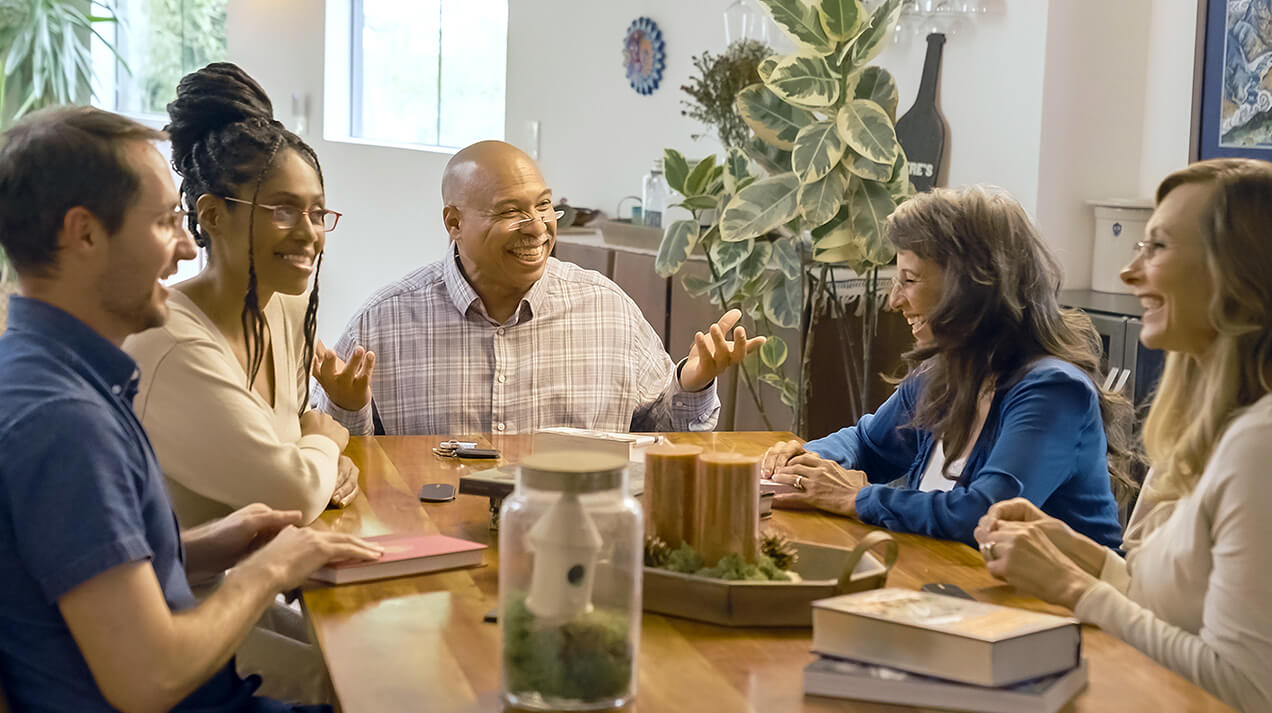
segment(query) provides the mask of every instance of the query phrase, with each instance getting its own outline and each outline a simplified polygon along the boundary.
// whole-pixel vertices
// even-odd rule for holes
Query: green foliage
[[[680,268],[688,257],[698,240],[699,234],[699,226],[697,222],[692,220],[679,220],[669,224],[655,260],[655,271],[661,277],[668,277],[675,274]]]
[[[807,184],[820,180],[838,166],[847,146],[834,121],[824,120],[806,126],[797,135],[792,155],[792,167],[801,184]]]
[[[691,76],[690,83],[680,88],[693,99],[683,101],[682,114],[714,128],[721,143],[727,147],[739,148],[747,141],[749,131],[735,108],[736,96],[741,89],[759,81],[758,64],[773,53],[769,47],[757,41],[743,40],[731,44],[720,56],[705,52],[692,60],[697,75]]]
[[[740,191],[728,202],[720,219],[721,237],[727,241],[742,241],[763,235],[780,227],[795,217],[798,210],[797,195],[800,184],[798,178],[791,172],[756,181]]]
[[[784,101],[765,85],[755,84],[744,89],[737,95],[737,104],[740,114],[756,136],[768,144],[780,149],[789,150],[793,148],[795,140],[800,130],[816,120],[814,115],[810,112]]]
[[[663,566],[670,571],[688,574],[693,574],[704,567],[704,563],[700,554],[688,543],[683,543],[680,547],[669,554]]]
[[[50,105],[82,102],[90,96],[92,79],[91,36],[98,36],[113,53],[115,48],[97,31],[96,24],[116,22],[113,17],[98,17],[89,15],[89,2],[74,0],[0,0],[0,124],[9,119],[15,120],[27,113]],[[11,94],[18,104],[11,109],[5,107],[6,100]]]
[[[760,355],[761,359],[765,365],[773,369],[780,367],[788,357],[789,348],[785,341],[776,335],[769,335],[764,345],[761,346]]]
[[[802,0],[763,0],[773,18],[785,32],[797,45],[822,55],[830,53],[836,47],[828,37],[817,8],[808,5]]]
[[[596,609],[563,623],[539,621],[526,605],[523,596],[513,596],[504,609],[502,625],[504,634],[503,665],[510,691],[515,694],[538,694],[547,699],[596,701],[625,695],[632,680],[633,648],[629,636],[629,617],[624,613]]]
[[[841,87],[840,75],[831,70],[823,58],[812,55],[796,54],[780,59],[764,84],[783,101],[796,106],[822,108],[835,104],[840,97]]]
[[[684,279],[689,294],[705,294],[723,308],[738,308],[757,322],[758,332],[772,337],[772,327],[808,328],[803,315],[822,315],[826,300],[839,301],[826,266],[843,266],[865,274],[895,259],[882,228],[897,204],[911,194],[907,163],[894,131],[898,95],[895,80],[885,69],[867,65],[883,49],[900,13],[900,0],[886,0],[869,14],[860,0],[760,0],[797,47],[791,55],[762,57],[755,66],[756,81],[735,91],[737,113],[753,135],[747,140],[728,142],[729,151],[722,161],[710,156],[682,180],[683,207],[693,212],[692,224],[700,235],[695,247],[707,255],[712,279]],[[766,351],[744,363],[743,375],[749,387],[753,379],[774,386],[787,406],[800,403],[799,388],[780,367],[787,360],[786,345],[771,342]],[[689,227],[672,224],[665,232],[659,260],[659,275],[677,271],[694,248]],[[720,169],[720,181],[709,180]]]
[[[855,74],[848,77],[845,83],[845,96],[860,99],[866,99],[872,101],[885,110],[891,120],[895,120],[899,97],[895,81],[891,75],[884,69],[872,66],[866,68]]]
[[[226,19],[227,0],[143,0],[150,26],[146,36],[144,62],[133,69],[133,76],[139,91],[140,111],[144,113],[164,113],[167,103],[175,98],[177,84],[182,76],[211,62],[223,60],[227,54]]]
[[[714,566],[702,569],[694,573],[697,576],[734,581],[790,581],[789,575],[775,566],[772,559],[763,554],[757,555],[757,562],[753,564],[745,561],[741,555],[733,553],[725,556]]]
[[[661,564],[651,564],[650,544],[647,540],[646,549],[646,566],[659,567],[670,571],[697,576],[734,581],[790,581],[791,577],[777,562],[781,560],[793,565],[794,557],[784,558],[780,550],[773,550],[778,554],[776,559],[765,551],[758,555],[755,563],[747,563],[740,554],[729,554],[723,557],[713,566],[706,566],[700,554],[686,542],[664,559]]]

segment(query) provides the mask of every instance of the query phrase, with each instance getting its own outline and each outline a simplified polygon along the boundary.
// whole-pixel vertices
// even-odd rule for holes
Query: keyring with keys
[[[478,448],[476,442],[464,442],[451,440],[442,442],[433,450],[435,454],[441,457],[462,459],[466,458],[487,459],[498,458],[501,454],[495,449]]]
[[[454,440],[448,440],[440,443],[433,450],[435,454],[444,457],[456,457],[457,453],[461,448],[466,449],[477,448],[477,442],[465,442]]]

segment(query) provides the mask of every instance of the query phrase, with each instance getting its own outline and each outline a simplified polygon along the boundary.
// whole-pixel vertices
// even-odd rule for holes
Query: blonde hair
[[[1147,456],[1157,472],[1151,488],[1160,499],[1179,498],[1193,491],[1219,439],[1236,417],[1270,390],[1266,367],[1272,360],[1272,222],[1272,163],[1247,159],[1218,159],[1200,162],[1167,176],[1158,188],[1156,198],[1158,205],[1173,189],[1186,184],[1213,185],[1213,193],[1201,217],[1200,233],[1213,290],[1206,313],[1216,334],[1203,359],[1175,351],[1168,355],[1163,375],[1142,432]]]

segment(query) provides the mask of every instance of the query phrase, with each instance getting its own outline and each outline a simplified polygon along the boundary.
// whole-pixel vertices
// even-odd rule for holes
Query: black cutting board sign
[[[944,33],[932,33],[927,36],[927,47],[921,80],[915,102],[907,112],[897,120],[896,134],[908,160],[911,181],[918,193],[929,190],[943,178],[944,151],[947,126],[944,118],[937,106],[936,98],[942,53],[945,37]]]

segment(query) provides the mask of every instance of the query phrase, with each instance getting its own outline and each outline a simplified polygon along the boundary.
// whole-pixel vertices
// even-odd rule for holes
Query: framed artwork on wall
[[[1272,160],[1272,0],[1200,0],[1197,52],[1198,79],[1194,104],[1194,158],[1245,157]]]

